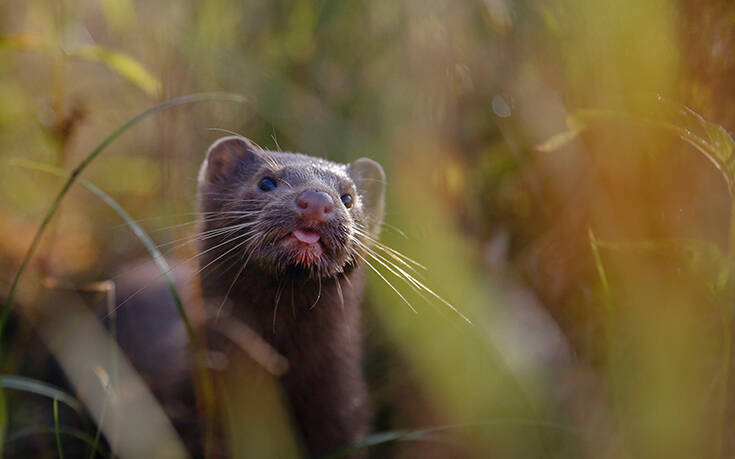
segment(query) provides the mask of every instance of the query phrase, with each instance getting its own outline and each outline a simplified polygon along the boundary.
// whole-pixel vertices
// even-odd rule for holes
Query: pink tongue
[[[298,229],[293,231],[293,235],[300,241],[305,243],[310,244],[316,243],[320,239],[320,235],[316,233],[302,230]]]

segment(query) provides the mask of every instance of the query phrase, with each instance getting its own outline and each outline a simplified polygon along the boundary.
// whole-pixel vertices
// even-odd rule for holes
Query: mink
[[[361,368],[361,303],[364,288],[363,257],[376,238],[383,218],[385,177],[382,167],[373,160],[361,158],[349,164],[341,164],[302,154],[263,150],[244,137],[230,136],[218,140],[209,149],[198,176],[198,198],[200,214],[199,257],[203,300],[215,312],[209,323],[231,320],[220,313],[224,307],[231,313],[231,317],[245,324],[286,360],[287,368],[280,379],[290,413],[309,457],[316,457],[351,446],[363,439],[368,432],[370,413],[366,387]]]

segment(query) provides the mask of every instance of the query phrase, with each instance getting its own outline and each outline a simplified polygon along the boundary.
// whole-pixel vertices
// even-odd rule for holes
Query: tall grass
[[[367,259],[381,274],[368,273],[365,368],[375,406],[374,434],[335,457],[364,448],[379,456],[420,457],[728,457],[733,455],[732,303],[735,298],[735,176],[731,68],[733,7],[725,2],[559,0],[497,1],[350,0],[242,2],[234,0],[164,3],[123,0],[62,2],[0,2],[0,153],[3,163],[65,177],[60,190],[56,180],[29,180],[14,167],[0,167],[0,265],[8,294],[0,315],[0,363],[24,361],[26,349],[10,342],[9,315],[36,283],[34,266],[63,280],[99,278],[141,253],[162,271],[194,348],[199,347],[164,258],[135,218],[192,211],[195,167],[213,136],[208,128],[241,133],[267,148],[308,153],[345,163],[365,155],[380,161],[388,174],[386,225],[380,239],[428,268],[401,283],[401,270]],[[97,381],[75,395],[44,382],[7,374],[0,378],[0,429],[8,446],[43,434],[49,456],[70,455],[72,441],[80,442],[90,455],[108,456],[115,398]],[[278,391],[271,385],[255,396],[244,391],[271,377],[244,371],[226,386],[198,387],[204,412],[212,394],[225,402],[227,439],[233,453],[252,454],[258,444],[277,443],[255,410],[277,417]],[[248,95],[243,110],[165,110],[185,103],[218,99],[244,101],[233,94],[194,94],[156,106],[127,121],[118,117],[152,98],[201,90],[216,88]],[[50,413],[57,398],[61,419],[45,418],[43,426],[13,424],[26,407],[16,399],[17,389],[42,399]],[[94,435],[65,425],[66,406],[78,397],[76,407],[98,421]],[[420,282],[472,320],[472,327],[434,301],[422,302]],[[80,299],[55,291],[53,303],[71,315]],[[68,199],[76,183],[93,193],[92,201]],[[105,223],[120,217],[131,232],[111,233]],[[110,396],[106,409],[87,395]],[[67,366],[83,365],[58,354]],[[109,354],[124,362],[115,345]],[[185,225],[161,230],[178,234]],[[28,294],[29,306],[42,303]]]
[[[12,282],[5,305],[0,315],[0,340],[9,314],[14,304],[15,292],[23,274],[36,250],[44,232],[70,188],[79,179],[81,174],[101,152],[117,138],[136,124],[156,112],[186,104],[216,100],[222,100],[242,103],[246,100],[242,95],[223,93],[203,93],[183,96],[154,106],[132,118],[109,135],[96,147],[83,160],[70,174],[45,215]],[[182,321],[183,321],[192,349],[192,355],[197,356],[203,355],[200,341],[188,318],[179,294],[170,273],[171,269],[151,239],[117,202],[93,184],[83,180],[84,186],[110,206],[126,223],[149,252],[153,260],[165,277]],[[211,443],[214,403],[214,388],[202,362],[196,357],[195,362],[200,393],[203,398],[204,415],[206,420],[206,445]],[[55,168],[32,163],[26,165],[57,175],[67,175]],[[4,409],[0,430],[4,432],[7,421]],[[56,433],[59,455],[62,456],[57,424]],[[4,396],[0,388],[0,404],[4,407]],[[54,406],[55,422],[57,412],[55,399]],[[95,438],[93,445],[93,450],[98,446]],[[0,356],[4,355],[0,350]]]
[[[101,152],[116,139],[134,125],[156,112],[181,105],[205,101],[218,100],[227,100],[242,103],[246,100],[242,95],[222,93],[203,93],[183,96],[157,105],[148,109],[132,118],[110,134],[86,156],[78,166],[70,173],[69,177],[60,190],[45,215],[35,234],[18,270],[13,279],[4,308],[0,313],[0,339],[8,316],[12,309],[16,291],[21,278],[30,260],[34,254],[44,232],[67,193],[78,177]],[[191,338],[195,336],[183,308],[178,294],[162,257],[154,255],[154,260],[159,267],[165,267],[162,271],[166,276],[177,304],[179,311]],[[150,239],[141,232],[137,231],[136,234],[144,245],[150,245]],[[132,220],[128,219],[127,223],[133,228],[139,229]]]

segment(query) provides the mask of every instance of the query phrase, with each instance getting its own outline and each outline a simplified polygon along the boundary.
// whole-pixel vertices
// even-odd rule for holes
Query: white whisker
[[[322,289],[322,284],[321,277],[318,277],[318,285],[319,285],[317,298],[316,299],[313,304],[309,307],[309,310],[313,309],[317,304],[321,297]]]
[[[247,265],[249,261],[252,254],[252,249],[248,254],[247,258],[243,264],[239,269],[236,274],[225,295],[215,315],[215,323],[218,319],[222,309],[228,298],[234,286]],[[246,252],[243,252],[241,259],[245,256]]]
[[[361,259],[389,286],[390,286],[393,291],[405,302],[414,313],[418,314],[418,312],[410,303],[378,270],[363,257],[357,252],[355,254]]]
[[[430,303],[421,293],[423,290],[444,304],[457,314],[468,323],[473,324],[470,320],[450,303],[407,272],[374,251],[369,247],[360,241],[353,238],[354,241],[365,250],[377,262],[391,273],[405,282],[426,301]],[[361,257],[366,263],[368,261]]]
[[[339,280],[339,276],[335,274],[334,278],[336,283],[337,288],[337,292],[340,300],[341,310],[345,311],[344,310],[344,299],[342,289]]]
[[[279,285],[279,286],[276,293],[274,309],[273,315],[272,330],[275,335],[276,332],[276,322],[278,306],[279,304],[282,292],[283,284],[280,280]]]

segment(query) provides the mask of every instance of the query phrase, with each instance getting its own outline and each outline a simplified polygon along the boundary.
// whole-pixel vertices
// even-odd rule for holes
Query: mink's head
[[[301,154],[267,151],[258,147],[243,137],[231,136],[216,140],[209,149],[199,174],[198,197],[202,218],[200,254],[203,263],[228,264],[238,269],[246,263],[255,265],[263,271],[276,275],[307,275],[314,278],[332,276],[345,272],[360,261],[366,249],[376,238],[383,218],[385,177],[382,167],[371,159],[361,158],[349,164],[341,164]]]

